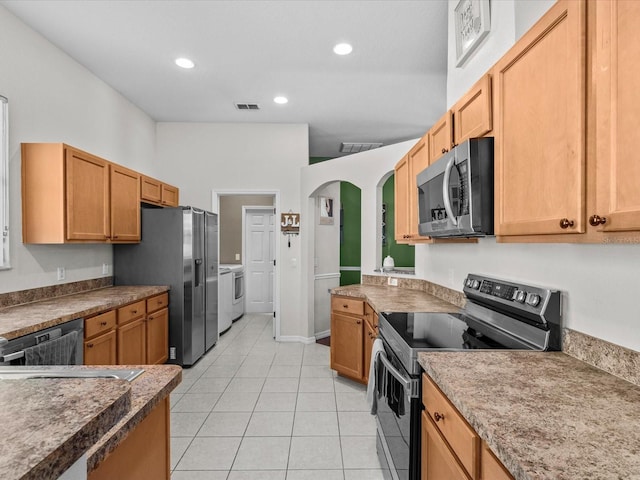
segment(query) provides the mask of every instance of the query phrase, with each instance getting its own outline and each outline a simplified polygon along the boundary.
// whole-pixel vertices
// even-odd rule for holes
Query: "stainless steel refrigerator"
[[[219,337],[218,326],[218,223],[216,214],[190,207],[171,208],[143,208],[141,212],[141,230],[142,238],[140,244],[114,245],[114,285],[169,285],[169,362],[190,367],[209,349],[216,343]]]

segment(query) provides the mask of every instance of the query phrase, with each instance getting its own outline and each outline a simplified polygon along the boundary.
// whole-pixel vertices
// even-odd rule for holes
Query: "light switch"
[[[297,266],[297,258],[294,257],[293,259],[292,257],[290,261],[291,267],[296,268]]]
[[[237,253],[235,255],[235,260],[238,260],[236,261],[240,260],[240,255],[241,254]]]

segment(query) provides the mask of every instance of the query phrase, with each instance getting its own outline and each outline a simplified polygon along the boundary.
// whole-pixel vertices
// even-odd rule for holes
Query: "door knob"
[[[589,222],[591,226],[596,226],[605,224],[607,220],[606,217],[601,217],[598,215],[593,215],[589,218]]]
[[[574,226],[574,222],[575,221],[564,218],[560,220],[560,226],[562,229],[566,229]]]

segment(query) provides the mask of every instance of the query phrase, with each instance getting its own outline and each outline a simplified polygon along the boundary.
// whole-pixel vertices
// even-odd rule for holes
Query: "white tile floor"
[[[196,365],[183,371],[183,381],[171,395],[171,456],[172,480],[383,480],[383,474],[377,457],[375,443],[375,419],[368,413],[364,386],[337,376],[329,367],[329,348],[320,344],[278,343],[272,339],[272,315],[245,314]]]

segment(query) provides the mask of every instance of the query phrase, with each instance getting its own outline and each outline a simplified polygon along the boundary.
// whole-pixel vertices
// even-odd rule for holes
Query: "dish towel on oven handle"
[[[379,366],[378,356],[385,350],[381,339],[377,338],[373,343],[372,348],[370,365],[369,366],[369,373],[366,398],[370,409],[370,413],[374,416],[377,412],[377,402],[378,394],[377,381]]]

